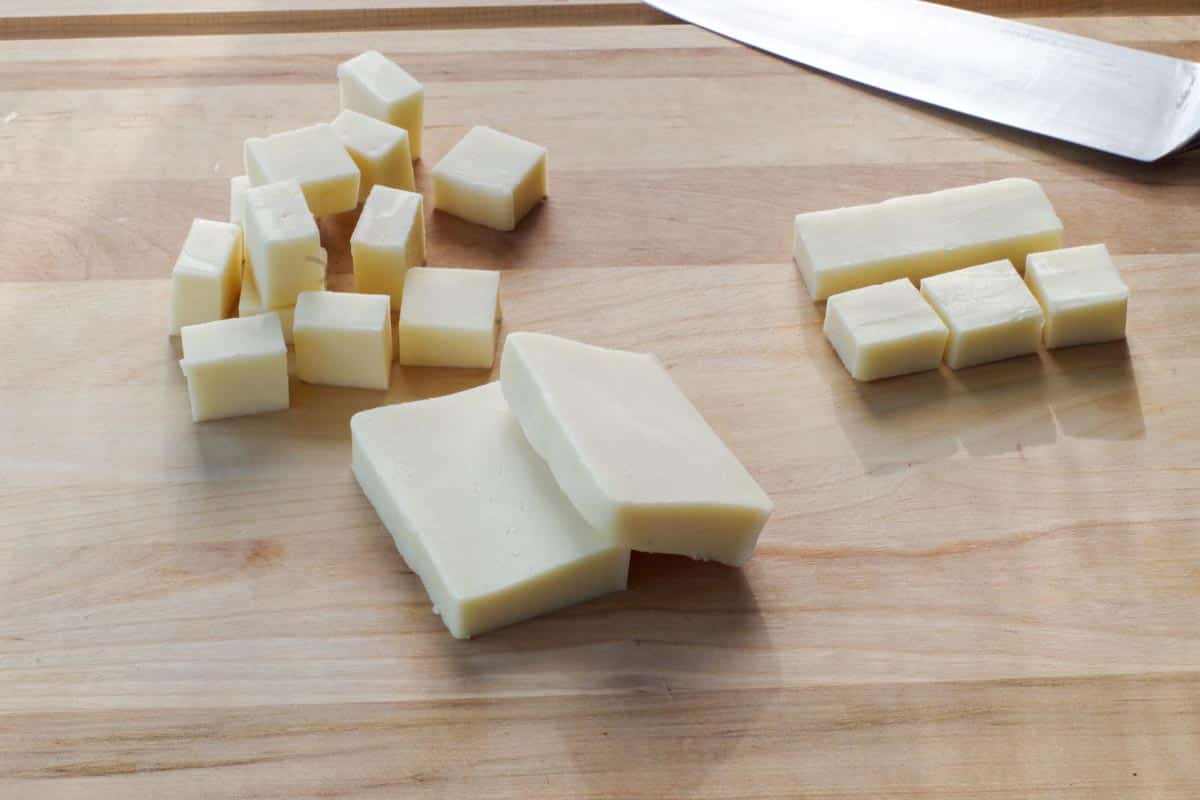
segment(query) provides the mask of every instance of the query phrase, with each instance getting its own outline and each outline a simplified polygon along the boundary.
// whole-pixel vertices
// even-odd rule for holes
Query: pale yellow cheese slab
[[[832,296],[826,304],[823,331],[852,377],[862,382],[939,368],[948,337],[946,325],[908,279],[901,278],[891,282],[864,287]]]
[[[1044,341],[1048,349],[1124,339],[1129,291],[1113,263],[1105,244],[1096,244],[1032,254],[1028,257],[1025,278],[1028,286],[1042,307],[1045,317]]]

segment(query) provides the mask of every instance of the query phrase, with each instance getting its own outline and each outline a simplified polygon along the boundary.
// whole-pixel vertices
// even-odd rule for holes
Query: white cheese
[[[297,182],[292,180],[249,189],[246,193],[244,225],[247,267],[253,271],[262,304],[268,308],[294,305],[299,292],[324,289],[326,262],[325,251],[321,248],[319,231]]]
[[[319,124],[260,138],[248,138],[244,144],[244,157],[246,172],[253,186],[260,186],[294,179],[300,185],[311,213],[317,217],[352,210],[358,205],[361,175],[358,168],[330,124]]]
[[[234,314],[240,287],[242,252],[242,230],[238,225],[224,222],[196,219],[192,224],[172,271],[168,292],[168,333],[177,336],[183,326],[224,319]]]
[[[193,420],[197,422],[228,417],[286,409],[289,404],[288,378],[286,349],[277,313],[267,313],[243,319],[237,318],[186,326],[181,331],[183,358],[179,361],[187,380]]]
[[[313,291],[301,293],[295,306],[294,337],[297,377],[309,383],[372,389],[388,389],[392,360],[392,335],[389,297],[384,296],[343,292]]]
[[[898,279],[887,283],[860,288],[832,296],[827,302],[823,330],[848,371],[856,380],[868,381],[939,368],[947,340],[948,328],[908,279]]]
[[[1097,244],[1032,254],[1027,259],[1025,281],[1041,305],[1046,318],[1044,340],[1047,347],[1053,348],[1124,339],[1129,291],[1116,269],[1105,245]]]
[[[547,153],[544,147],[486,127],[476,126],[453,147],[433,169],[435,207],[463,219],[498,230],[511,231],[530,210],[547,195]]]
[[[366,200],[350,240],[356,292],[390,295],[393,311],[401,308],[405,278],[409,268],[425,264],[425,230],[422,195],[416,193],[377,185]]]
[[[337,71],[341,108],[356,111],[405,129],[408,133],[411,155],[414,160],[421,157],[422,147],[424,92],[422,85],[403,69],[377,51],[368,51],[338,65]]]
[[[499,271],[483,270],[415,267],[407,271],[398,324],[397,358],[401,364],[410,365],[476,368],[490,368],[494,362],[496,343],[496,323],[500,315],[498,291],[500,276]]]
[[[365,199],[375,185],[379,185],[412,191],[416,188],[408,134],[404,129],[366,115],[348,109],[341,111],[332,124],[335,132],[360,171],[359,200]]]

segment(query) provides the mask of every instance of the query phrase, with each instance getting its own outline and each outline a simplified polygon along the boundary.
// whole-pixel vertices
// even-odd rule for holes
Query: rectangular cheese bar
[[[855,380],[868,381],[939,368],[948,335],[948,328],[908,279],[899,279],[887,283],[864,287],[832,296],[827,303],[823,331],[849,372]]]
[[[232,315],[238,298],[240,283],[243,240],[241,228],[233,223],[196,219],[192,224],[173,268],[168,291],[168,333],[177,336],[183,326],[224,319]]]
[[[587,521],[616,544],[636,550],[677,554],[736,565],[748,560],[773,506],[769,498],[674,383],[658,359],[651,355],[599,348],[544,334],[514,333],[507,337],[500,368],[501,384],[512,409],[533,448],[546,460],[557,482]]]
[[[294,305],[299,292],[324,288],[326,264],[326,255],[320,244],[320,234],[298,183],[292,180],[253,188],[246,191],[244,211],[245,253],[248,268],[252,270],[261,301],[268,309]]]
[[[1025,276],[1027,284],[1042,307],[1045,317],[1044,341],[1048,349],[1124,339],[1129,291],[1116,269],[1105,245],[1096,244],[1032,254],[1028,257]]]
[[[877,204],[798,214],[794,224],[794,259],[812,299],[821,300],[848,290],[903,277],[916,282],[922,278],[1002,258],[1023,266],[1028,253],[1061,247],[1062,225],[1041,187],[1033,180],[1012,178],[925,194],[894,198]]]
[[[405,129],[408,133],[411,155],[414,160],[421,158],[422,148],[424,93],[423,86],[401,67],[377,51],[367,51],[338,65],[337,72],[341,108],[356,111]]]
[[[1041,341],[1043,318],[1041,308],[1010,262],[1001,260],[926,278],[921,281],[920,292],[946,324],[950,333],[945,356],[946,363],[953,370],[1036,352]]]
[[[499,384],[493,383],[448,396],[376,408],[355,414],[351,420],[353,474],[410,568],[419,576],[447,628],[456,638],[465,638],[625,588],[630,551],[607,540],[592,529],[560,491],[545,464],[530,447],[507,406]]]
[[[246,172],[253,187],[290,180],[298,181],[312,215],[321,216],[352,210],[358,205],[361,173],[331,124],[319,124],[262,138],[252,137],[244,141],[244,159]]]

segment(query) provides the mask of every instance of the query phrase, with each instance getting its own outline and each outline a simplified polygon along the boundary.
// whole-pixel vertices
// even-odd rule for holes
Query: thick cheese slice
[[[1124,339],[1129,291],[1115,267],[1105,245],[1096,244],[1032,254],[1028,257],[1025,276],[1027,284],[1041,305],[1045,315],[1044,341],[1047,347],[1053,348]]]
[[[168,292],[168,333],[177,336],[183,326],[224,319],[233,314],[239,293],[243,242],[242,231],[239,226],[225,222],[197,219],[192,224],[172,271]]]
[[[543,334],[517,333],[508,335],[500,367],[501,383],[511,407],[533,448],[546,460],[561,488],[595,528],[617,544],[637,550],[679,554],[736,565],[748,560],[773,506],[769,498],[669,377],[658,359],[650,355],[605,349]]]
[[[404,129],[408,132],[411,155],[414,160],[420,158],[422,150],[424,91],[422,85],[401,67],[377,51],[367,51],[338,65],[337,72],[341,108],[359,112]]]
[[[1042,188],[1033,180],[1013,178],[924,194],[889,199],[882,203],[799,214],[794,223],[794,259],[812,298],[816,301],[852,289],[905,277],[917,283],[921,278],[1003,258],[1023,267],[1027,254],[1061,247],[1062,226]]]
[[[487,127],[476,126],[446,154],[433,170],[435,207],[465,220],[503,231],[512,231],[523,217],[547,195],[547,150],[541,146]]]
[[[823,331],[849,372],[855,380],[868,381],[939,368],[948,335],[948,328],[908,279],[899,279],[887,283],[864,287],[832,296],[827,303]]]
[[[946,365],[956,369],[1037,352],[1042,336],[1043,314],[1036,300],[1009,261],[1001,260],[926,278],[921,283],[920,292],[950,329],[945,356]]]
[[[625,588],[630,552],[595,532],[560,491],[545,464],[530,447],[505,402],[500,386],[494,383],[448,396],[377,408],[358,413],[351,418],[353,473],[405,560],[422,581],[445,625],[455,637],[465,638]]]
[[[376,185],[366,199],[350,240],[356,292],[390,295],[394,312],[400,310],[406,275],[410,268],[425,264],[425,231],[422,196],[417,193]]]
[[[326,255],[320,244],[320,234],[298,183],[292,180],[249,189],[246,193],[244,211],[245,255],[248,269],[253,271],[261,302],[267,309],[294,305],[299,292],[325,288]]]
[[[413,191],[415,187],[414,171],[410,150],[408,133],[404,129],[346,108],[337,116],[332,124],[335,132],[360,171],[359,200],[365,199],[375,185],[379,185]]]
[[[290,180],[299,182],[311,214],[319,216],[353,210],[359,202],[360,171],[330,124],[319,124],[262,138],[252,137],[244,142],[244,157],[246,172],[253,187]]]

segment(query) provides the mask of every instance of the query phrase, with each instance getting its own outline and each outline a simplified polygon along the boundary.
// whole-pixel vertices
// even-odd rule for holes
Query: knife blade
[[[1144,162],[1152,162],[1200,144],[1200,64],[918,0],[649,0],[649,4],[671,15],[775,55],[857,82],[976,117]]]

